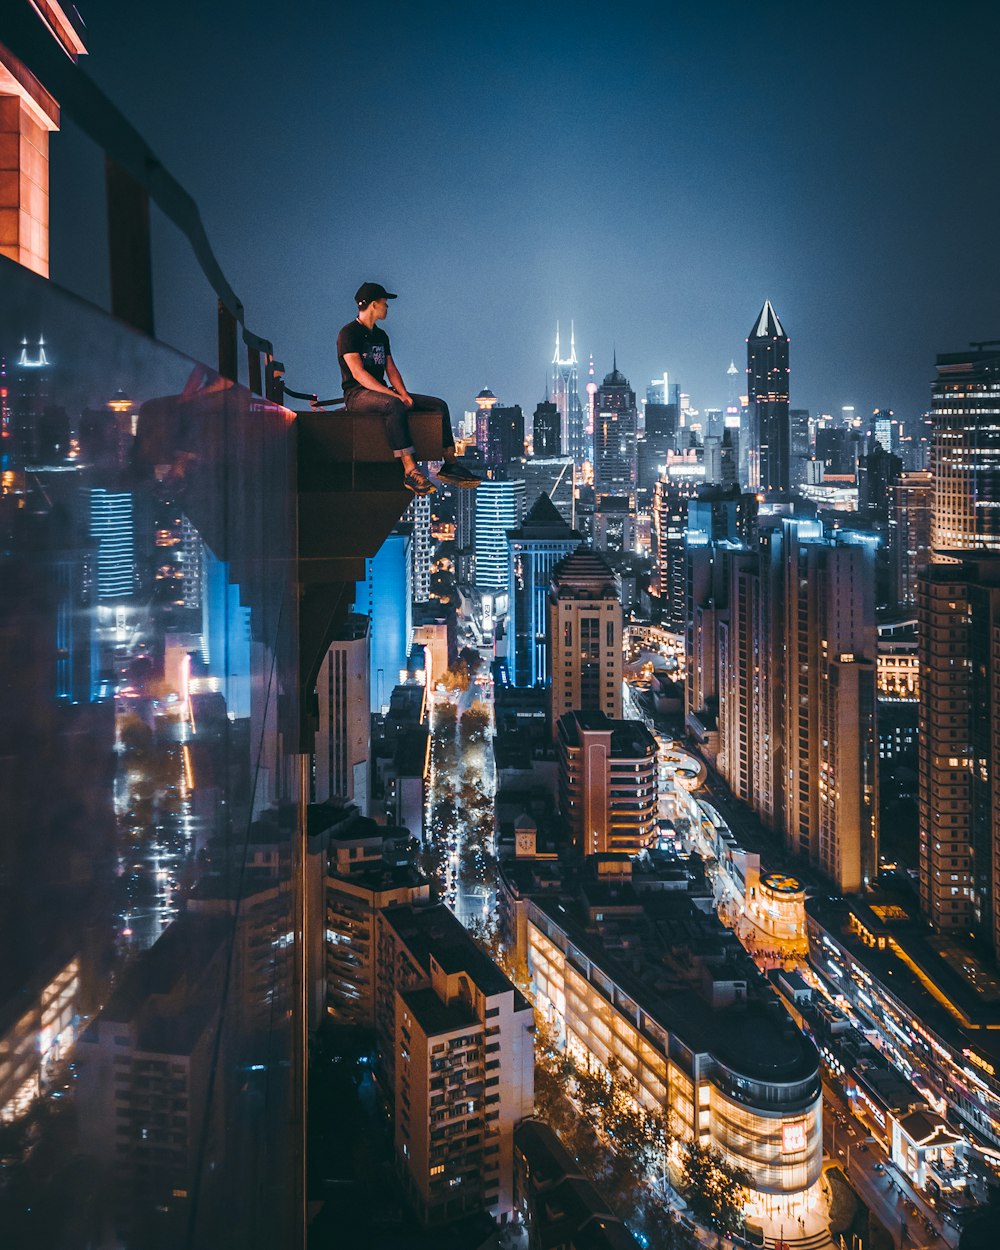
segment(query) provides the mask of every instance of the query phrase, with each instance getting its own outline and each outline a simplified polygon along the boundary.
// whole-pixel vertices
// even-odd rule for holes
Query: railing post
[[[266,389],[265,393],[268,400],[278,404],[284,404],[284,365],[269,355],[266,360]]]
[[[248,377],[250,390],[257,395],[263,395],[262,369],[260,352],[255,348],[248,346]]]
[[[154,330],[149,205],[148,192],[139,182],[110,156],[106,156],[105,163],[107,199],[111,298],[111,309],[114,316],[152,337]]]
[[[219,298],[217,306],[218,310],[218,340],[219,374],[234,383],[238,381],[237,366],[237,320]]]

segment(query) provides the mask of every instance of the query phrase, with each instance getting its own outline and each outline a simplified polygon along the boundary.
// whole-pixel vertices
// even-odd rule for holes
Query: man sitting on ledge
[[[388,335],[375,324],[387,316],[388,300],[397,298],[378,283],[364,282],[355,294],[358,317],[340,330],[337,342],[338,360],[341,368],[346,409],[350,413],[375,413],[383,417],[392,453],[402,461],[405,486],[416,495],[427,495],[436,488],[417,466],[408,417],[408,410],[440,410],[442,417],[442,436],[444,463],[437,475],[440,481],[459,487],[477,487],[480,479],[457,463],[448,405],[438,397],[408,393],[392,356]],[[387,373],[390,386],[384,381]]]

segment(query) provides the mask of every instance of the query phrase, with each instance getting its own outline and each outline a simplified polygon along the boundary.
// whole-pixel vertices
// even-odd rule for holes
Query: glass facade
[[[299,757],[299,676],[293,416],[0,257],[0,356],[8,361],[3,399],[0,568],[0,783],[4,797],[0,852],[0,923],[6,952],[0,980],[0,1239],[6,1245],[157,1247],[291,1244],[297,1224],[295,1067],[294,854],[308,775]]]

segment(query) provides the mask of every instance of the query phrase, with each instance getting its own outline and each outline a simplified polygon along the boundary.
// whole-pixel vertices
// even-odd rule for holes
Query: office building
[[[858,511],[864,520],[888,526],[892,507],[895,484],[902,472],[902,460],[896,455],[885,450],[877,441],[858,462]]]
[[[555,737],[559,719],[564,713],[574,711],[602,711],[613,720],[620,720],[622,713],[623,658],[622,641],[623,622],[617,579],[610,565],[599,553],[582,546],[554,567],[548,603],[548,634],[551,651],[550,724]]]
[[[891,541],[894,564],[897,603],[902,606],[913,606],[916,602],[916,580],[930,562],[931,542],[931,524],[934,496],[933,474],[928,470],[902,473],[893,485],[891,528]]]
[[[323,661],[317,681],[318,725],[315,741],[315,799],[321,803],[335,799],[355,803],[363,816],[368,813],[369,793],[370,723],[371,719],[369,665],[370,621],[367,616],[352,614],[339,627]]]
[[[629,511],[635,510],[637,479],[637,412],[635,394],[626,377],[618,370],[615,358],[612,372],[605,376],[595,398],[594,461],[594,487],[597,504],[608,497],[626,500]]]
[[[947,552],[1000,549],[1000,343],[985,343],[965,352],[937,356],[937,376],[932,387],[932,427],[930,468],[934,486],[931,544],[934,559],[948,559]]]
[[[569,456],[578,467],[592,459],[591,443],[587,433],[587,420],[579,395],[578,362],[575,345],[575,328],[571,321],[570,351],[567,357],[562,357],[559,328],[557,323],[554,355],[551,364],[551,400],[555,403],[560,415],[562,454]]]
[[[431,532],[431,499],[429,495],[419,496],[415,495],[411,500],[404,514],[404,521],[411,526],[411,560],[412,564],[411,579],[413,603],[426,603],[430,598],[431,563],[434,544]]]
[[[551,680],[547,632],[548,624],[548,596],[554,566],[579,547],[581,536],[576,530],[571,530],[553,505],[548,495],[543,493],[537,499],[518,528],[508,532],[509,560],[507,638],[508,642],[507,664],[510,681],[516,687],[547,686]]]
[[[576,467],[569,457],[542,457],[535,455],[520,460],[510,465],[507,477],[522,480],[525,485],[524,508],[529,512],[542,493],[547,494],[553,505],[571,529],[576,528]]]
[[[559,717],[556,738],[559,762],[560,813],[572,845],[584,856],[607,852],[634,855],[655,843],[658,812],[657,741],[641,721],[613,720],[600,711],[574,711]]]
[[[678,421],[677,403],[659,402],[647,402],[644,411],[644,432],[638,443],[637,458],[637,486],[642,491],[652,491],[667,462],[668,453],[676,450],[676,436]]]
[[[562,453],[561,418],[558,406],[547,398],[537,405],[533,415],[533,428],[532,453],[534,457],[560,457]]]
[[[533,1008],[502,972],[476,945],[456,917],[443,904],[429,907],[395,906],[380,911],[376,921],[376,1037],[380,1064],[393,1101],[395,1157],[410,1198],[423,1224],[440,1224],[484,1208],[503,1224],[513,1217],[513,1136],[516,1125],[532,1114],[534,1081]]]
[[[386,539],[374,557],[366,559],[366,581],[357,584],[354,613],[368,616],[370,621],[370,699],[372,713],[381,712],[387,707],[392,692],[407,666],[412,630],[412,527],[402,522]]]
[[[878,443],[883,450],[894,455],[898,455],[900,451],[901,439],[901,430],[900,423],[894,416],[892,410],[886,409],[874,410],[871,423],[871,432],[872,440]]]
[[[793,491],[804,485],[807,479],[807,463],[811,456],[811,431],[809,410],[801,409],[789,409],[789,469],[790,487]]]
[[[919,726],[919,815],[921,907],[936,929],[973,932],[1000,955],[1000,908],[996,905],[1000,883],[1000,789],[996,781],[1000,753],[1000,555],[993,553],[930,566],[918,581]]]
[[[129,599],[135,592],[136,570],[133,506],[133,495],[129,492],[108,490],[103,488],[92,488],[89,493],[90,501],[90,533],[97,545],[97,598],[103,601]]]
[[[786,493],[790,488],[789,365],[789,339],[769,301],[766,301],[747,340],[747,383],[752,425],[749,471],[751,489],[765,493]]]
[[[474,547],[475,559],[473,583],[479,590],[506,589],[508,584],[508,555],[507,532],[518,527],[524,514],[525,486],[524,480],[484,480],[474,493]]]
[[[483,465],[491,475],[502,473],[511,462],[525,455],[525,433],[523,412],[519,405],[501,405],[491,391],[484,390],[475,398],[478,406],[476,445],[482,457]]]

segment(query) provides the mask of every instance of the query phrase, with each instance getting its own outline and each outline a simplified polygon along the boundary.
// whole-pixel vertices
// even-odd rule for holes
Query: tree
[[[750,1177],[740,1169],[729,1166],[718,1151],[701,1145],[696,1141],[685,1142],[682,1151],[683,1159],[680,1191],[695,1216],[705,1220],[721,1231],[741,1232],[745,1224],[744,1209],[749,1195]]]

